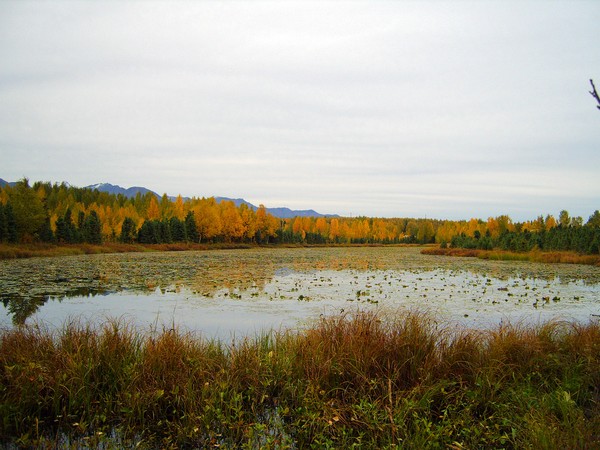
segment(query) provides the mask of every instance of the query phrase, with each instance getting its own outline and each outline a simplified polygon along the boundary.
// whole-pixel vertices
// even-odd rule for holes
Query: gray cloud
[[[125,185],[142,185],[170,194],[242,196],[255,203],[357,215],[467,218],[506,214],[522,220],[567,208],[572,215],[588,216],[599,204],[600,183],[594,169],[600,167],[599,144],[600,117],[588,92],[588,79],[600,75],[597,39],[597,2],[530,2],[96,2],[4,2],[0,4],[0,100],[0,178],[31,178],[85,185],[103,181]]]

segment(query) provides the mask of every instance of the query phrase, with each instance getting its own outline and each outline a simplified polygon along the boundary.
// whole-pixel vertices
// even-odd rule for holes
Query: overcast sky
[[[126,187],[140,185],[168,195],[242,197],[253,203],[349,215],[467,219],[508,214],[517,221],[566,210],[585,219],[600,206],[600,113],[590,93],[590,77],[600,86],[600,1],[344,2],[157,2],[0,1],[0,178],[13,182],[25,176],[34,181],[68,182],[79,187],[106,181]]]

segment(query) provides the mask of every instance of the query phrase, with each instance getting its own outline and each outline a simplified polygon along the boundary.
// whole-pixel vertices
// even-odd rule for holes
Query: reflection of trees
[[[194,291],[201,294],[213,295],[218,291],[225,289],[230,292],[235,291],[243,292],[253,289],[263,290],[265,285],[271,281],[275,273],[276,265],[273,261],[267,258],[261,259],[241,257],[243,258],[234,258],[198,267],[196,274],[190,281],[189,287]]]
[[[78,287],[69,291],[63,292],[58,295],[54,294],[21,295],[17,294],[2,294],[0,298],[12,319],[13,324],[18,325],[24,324],[27,318],[34,314],[49,300],[56,300],[60,301],[65,298],[80,297],[87,297],[99,295],[105,295],[108,291],[99,290],[89,287]]]
[[[278,249],[274,251],[253,251],[191,252],[184,254],[165,253],[108,255],[68,258],[61,258],[15,261],[10,264],[0,277],[3,287],[0,298],[15,324],[22,324],[49,300],[60,300],[64,298],[85,297],[127,290],[144,293],[188,290],[199,295],[214,296],[225,289],[230,293],[260,292],[274,278],[276,270],[284,268],[294,272],[309,272],[317,270],[373,269],[385,266],[384,262],[362,257],[358,258],[339,252],[316,249],[312,251]]]
[[[18,325],[24,324],[26,319],[33,314],[48,300],[48,296],[40,295],[27,297],[23,296],[19,297],[15,296],[9,297],[3,297],[2,300],[9,313],[12,317],[13,324]]]

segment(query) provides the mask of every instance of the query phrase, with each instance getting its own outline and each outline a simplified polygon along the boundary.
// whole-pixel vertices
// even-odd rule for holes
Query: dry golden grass
[[[544,252],[537,250],[529,252],[514,252],[499,250],[486,250],[436,247],[423,249],[420,253],[428,255],[454,256],[459,257],[476,257],[482,259],[516,261],[525,261],[549,263],[581,264],[590,265],[600,265],[600,255],[584,255],[573,252]]]

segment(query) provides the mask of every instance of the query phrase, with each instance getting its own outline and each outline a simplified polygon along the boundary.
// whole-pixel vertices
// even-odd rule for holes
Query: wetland
[[[59,327],[72,320],[100,323],[109,319],[123,320],[141,330],[179,326],[207,337],[228,340],[236,336],[254,335],[274,329],[300,327],[324,315],[361,310],[393,313],[404,310],[417,310],[430,313],[441,321],[480,328],[492,327],[506,321],[536,324],[553,319],[586,321],[600,316],[600,268],[592,266],[505,261],[495,261],[422,255],[419,247],[368,247],[336,248],[255,248],[251,249],[85,255],[0,261],[0,326],[5,328],[24,323],[42,323],[51,327]]]
[[[0,333],[0,445],[9,448],[272,448],[597,448],[600,443],[600,321],[600,275],[598,267],[423,255],[417,247],[258,248],[239,250],[110,254],[0,261],[1,326]]]

